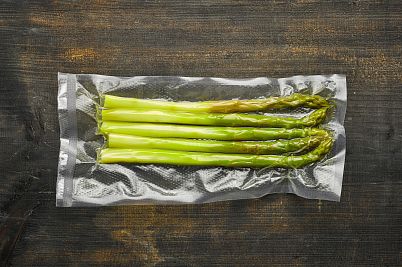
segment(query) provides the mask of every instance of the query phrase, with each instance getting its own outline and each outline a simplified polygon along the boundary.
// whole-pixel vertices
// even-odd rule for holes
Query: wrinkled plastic
[[[88,74],[67,74],[59,73],[58,107],[60,124],[60,152],[56,196],[56,206],[76,206],[109,205],[134,204],[201,203],[236,199],[255,198],[274,193],[293,193],[305,198],[340,201],[345,154],[345,134],[343,125],[346,109],[346,80],[344,75],[331,75],[297,76],[279,79],[264,78],[240,79],[140,76],[134,77],[116,77]],[[139,164],[100,164],[96,162],[98,149],[104,147],[104,139],[99,133],[97,122],[97,109],[105,94],[126,97],[175,101],[199,101],[266,98],[272,96],[286,96],[295,93],[319,95],[330,99],[336,106],[330,111],[322,127],[331,130],[335,142],[331,151],[323,160],[300,169],[274,168],[240,168]],[[303,118],[312,113],[310,109],[300,107],[292,110],[266,112],[281,116]],[[300,134],[294,138],[303,138],[311,133],[302,133],[310,129],[296,129]],[[203,126],[179,126],[195,133],[199,132],[191,127],[199,127],[201,131]],[[269,137],[279,133],[275,132],[262,132],[259,134]],[[156,131],[150,131],[151,137],[161,137]],[[236,132],[241,140],[249,134]],[[136,129],[126,127],[127,132],[137,131],[143,127]],[[173,129],[175,125],[168,125],[169,131],[179,133]],[[285,134],[291,129],[277,129]],[[218,132],[203,131],[214,136]],[[137,123],[143,126],[147,123]]]

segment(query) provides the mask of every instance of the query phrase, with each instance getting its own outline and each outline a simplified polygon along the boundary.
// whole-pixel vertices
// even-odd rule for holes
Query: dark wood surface
[[[281,266],[401,266],[402,248],[402,65],[401,61],[402,1],[320,1],[310,0],[288,1],[251,1],[233,0],[211,1],[115,1],[103,0],[85,1],[12,1],[0,0],[0,257],[2,265],[21,266],[154,266]],[[57,90],[57,71],[131,76],[136,75],[166,75],[248,77],[264,76],[283,77],[299,74],[346,74],[348,82],[348,107],[345,125],[347,133],[347,153],[342,197],[340,203],[302,199],[293,195],[270,195],[260,199],[185,206],[131,206],[92,208],[55,208],[55,186],[59,144],[56,94]]]

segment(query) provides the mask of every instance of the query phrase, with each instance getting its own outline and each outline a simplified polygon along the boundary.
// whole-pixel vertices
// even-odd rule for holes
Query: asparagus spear
[[[149,109],[173,111],[198,112],[225,113],[262,111],[275,109],[292,108],[303,106],[310,108],[319,108],[329,106],[328,102],[322,97],[317,95],[305,95],[296,93],[289,96],[281,97],[271,97],[264,99],[242,100],[229,100],[217,101],[195,102],[176,102],[140,99],[134,98],[128,98],[109,95],[105,95],[103,99],[103,106],[106,108],[116,108]]]
[[[306,154],[295,156],[271,155],[230,154],[180,151],[152,149],[128,149],[110,148],[102,149],[98,155],[98,161],[101,163],[134,163],[157,164],[189,165],[204,166],[244,167],[260,168],[265,167],[300,168],[320,160],[329,152],[332,146],[332,138],[327,138],[314,150]]]
[[[315,111],[309,115],[299,119],[297,118],[259,115],[255,114],[241,114],[235,113],[229,114],[207,113],[170,112],[169,111],[151,110],[115,109],[106,109],[101,110],[102,120],[115,121],[140,122],[170,123],[179,124],[205,125],[220,126],[247,126],[262,127],[285,128],[292,128],[311,127],[320,123],[325,119],[327,108],[322,108]]]
[[[99,129],[100,133],[105,134],[113,133],[128,134],[140,136],[171,138],[213,139],[218,140],[255,140],[260,141],[278,139],[288,139],[311,136],[313,135],[324,136],[328,134],[325,130],[316,128],[291,129],[275,128],[262,128],[240,127],[214,127],[165,124],[141,123],[118,122],[112,121],[100,122]]]
[[[313,136],[288,140],[269,141],[261,142],[242,142],[207,140],[199,140],[167,138],[144,137],[131,135],[117,134],[110,133],[107,137],[107,147],[112,148],[159,149],[186,151],[215,152],[220,153],[262,154],[284,154],[305,151],[318,145],[322,139],[320,136]]]

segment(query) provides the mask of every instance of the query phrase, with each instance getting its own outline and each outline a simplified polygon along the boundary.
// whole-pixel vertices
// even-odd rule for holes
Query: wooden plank
[[[402,4],[398,1],[281,1],[268,2],[262,1],[108,1],[96,0],[83,2],[59,1],[0,1],[0,193],[1,221],[0,233],[1,261],[15,266],[96,265],[175,266],[246,265],[294,265],[399,266],[401,259],[401,237],[402,213],[400,192],[402,188],[402,112],[402,65],[401,60]],[[343,73],[347,75],[349,92],[346,126],[348,140],[343,193],[340,203],[306,200],[290,195],[267,196],[261,199],[186,206],[146,206],[55,209],[55,181],[59,146],[57,112],[57,71],[80,73],[95,73],[126,76],[139,75],[168,75],[246,77],[266,76],[283,77],[298,74]]]

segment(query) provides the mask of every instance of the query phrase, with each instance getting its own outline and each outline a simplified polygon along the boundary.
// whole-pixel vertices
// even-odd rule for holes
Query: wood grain
[[[214,266],[400,266],[402,255],[402,198],[402,65],[401,61],[402,5],[400,1],[328,1],[309,0],[289,1],[251,1],[233,0],[211,1],[55,1],[3,1],[0,5],[0,245],[2,264],[16,266]],[[251,77],[261,76],[284,77],[299,74],[320,74],[341,73],[347,75],[349,96],[346,120],[347,155],[341,203],[307,200],[291,195],[271,195],[260,199],[185,206],[136,206],[92,208],[55,208],[55,184],[59,145],[56,95],[57,89],[57,71],[77,73],[94,73],[123,76],[144,75],[161,75]]]

